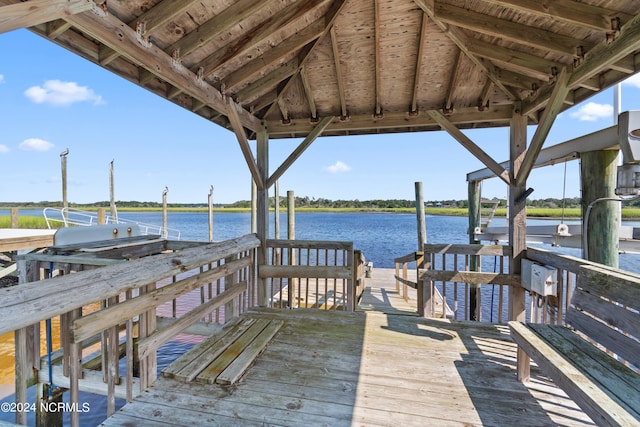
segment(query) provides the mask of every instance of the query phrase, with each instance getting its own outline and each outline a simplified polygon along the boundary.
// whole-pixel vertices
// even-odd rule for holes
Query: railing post
[[[11,208],[10,211],[10,227],[13,228],[19,228],[19,212],[18,208]]]

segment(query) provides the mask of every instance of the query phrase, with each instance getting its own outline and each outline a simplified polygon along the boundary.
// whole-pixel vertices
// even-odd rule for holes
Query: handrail
[[[80,389],[107,395],[107,416],[113,414],[116,397],[124,397],[129,400],[152,384],[156,377],[156,352],[158,347],[197,323],[200,329],[215,322],[225,321],[258,304],[255,276],[255,253],[261,241],[253,234],[218,243],[202,243],[189,247],[178,241],[176,252],[147,256],[127,261],[112,260],[104,266],[96,266],[94,255],[53,256],[48,260],[46,254],[20,256],[23,283],[4,290],[0,304],[3,320],[0,324],[0,334],[16,330],[16,402],[26,402],[26,388],[39,381],[48,382],[70,390],[70,402],[78,405]],[[34,331],[40,329],[40,322],[60,316],[61,344],[51,368],[50,380],[41,372],[47,361],[41,361]],[[103,363],[92,364],[92,369],[81,362],[83,349],[98,341]],[[167,305],[173,305],[173,314],[168,322],[160,322],[158,315],[171,309]],[[125,376],[119,374],[122,358],[126,359]],[[40,280],[43,269],[55,277]],[[79,419],[72,413],[71,425],[78,425]],[[139,373],[134,380],[134,364],[139,366]],[[96,375],[87,369],[102,370],[102,375]],[[200,304],[193,300],[199,290]],[[22,421],[26,414],[21,413],[18,418]],[[182,305],[176,313],[177,302]],[[138,336],[134,341],[134,328]]]

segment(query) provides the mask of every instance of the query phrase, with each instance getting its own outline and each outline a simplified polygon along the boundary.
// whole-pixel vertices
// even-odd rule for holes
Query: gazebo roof
[[[542,121],[544,110],[554,105],[557,113],[628,77],[640,68],[640,3],[636,0],[271,0],[30,0],[0,0],[0,32],[23,26],[144,88],[228,129],[243,127],[250,138],[265,124],[270,138],[305,137],[313,131],[327,135],[342,135],[475,128],[508,126],[515,108],[528,117],[530,125]]]

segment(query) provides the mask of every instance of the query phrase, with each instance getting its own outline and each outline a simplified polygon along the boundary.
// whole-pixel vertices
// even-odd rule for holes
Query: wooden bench
[[[162,371],[163,376],[177,379],[187,382],[193,381],[202,383],[228,385],[236,383],[247,371],[252,365],[256,358],[266,347],[282,326],[284,322],[279,320],[239,318],[226,324],[221,332],[213,335],[189,350]]]
[[[581,266],[576,285],[566,317],[566,326],[509,322],[512,338],[560,388],[564,390],[598,425],[631,426],[640,426],[640,375],[637,371],[640,366],[640,277],[609,269],[591,266]],[[528,381],[528,358],[518,358],[518,371],[523,381]]]

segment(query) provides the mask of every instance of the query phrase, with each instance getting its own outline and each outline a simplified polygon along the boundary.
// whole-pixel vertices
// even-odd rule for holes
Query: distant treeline
[[[309,208],[319,208],[388,209],[415,208],[415,200],[392,199],[388,200],[331,200],[323,198],[306,197],[295,197],[296,207]],[[527,206],[542,208],[580,208],[581,199],[577,197],[563,199],[552,198],[540,199],[527,199]],[[39,202],[0,202],[0,207],[8,208],[15,207],[25,208],[62,207],[62,203],[58,201],[41,201]],[[468,208],[468,200],[426,200],[424,204],[428,207]],[[116,205],[120,208],[162,208],[162,204],[157,202],[123,201],[116,201]],[[109,207],[109,201],[101,201],[93,203],[85,204],[69,203],[69,207],[79,209]],[[243,200],[228,204],[214,204],[215,208],[251,208],[251,201]],[[207,208],[207,203],[168,203],[168,208]],[[500,202],[498,207],[507,207],[507,200],[495,198],[491,200]],[[280,197],[279,203],[281,207],[286,207],[287,201],[286,197]],[[625,204],[625,206],[640,206],[640,200]],[[273,196],[270,200],[270,206],[274,207],[275,201]]]

